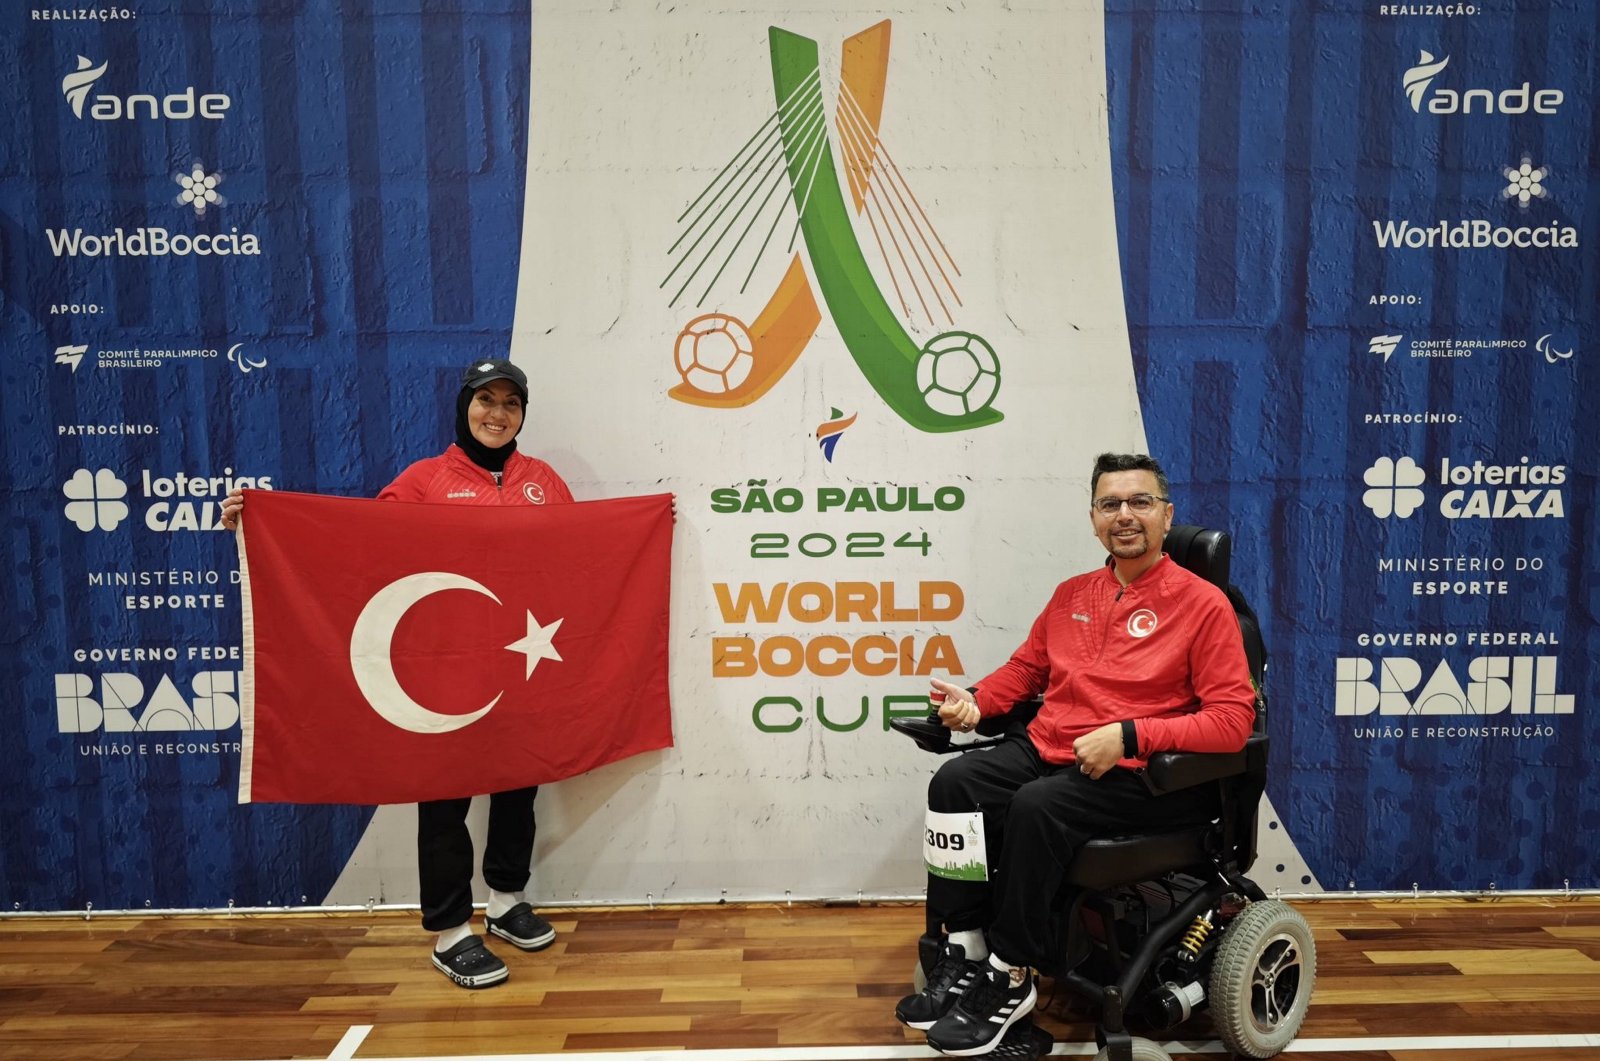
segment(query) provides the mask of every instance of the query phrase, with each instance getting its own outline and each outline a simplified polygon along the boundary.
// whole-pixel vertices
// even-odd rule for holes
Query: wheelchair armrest
[[[1142,775],[1148,790],[1156,796],[1245,773],[1248,761],[1246,751],[1242,749],[1236,752],[1224,753],[1163,752],[1151,756]]]
[[[931,710],[924,718],[900,718],[890,719],[890,729],[909,737],[923,750],[935,754],[944,754],[966,750],[974,746],[972,743],[954,744],[951,739],[951,731],[943,725],[937,710]],[[1035,717],[1042,706],[1042,700],[1019,701],[1010,712],[981,719],[974,730],[981,737],[1000,738],[1014,731],[1021,731]]]
[[[943,754],[960,749],[952,745],[950,730],[942,724],[936,711],[930,711],[928,715],[922,718],[892,718],[889,723],[891,729],[909,737],[924,751],[936,754]]]

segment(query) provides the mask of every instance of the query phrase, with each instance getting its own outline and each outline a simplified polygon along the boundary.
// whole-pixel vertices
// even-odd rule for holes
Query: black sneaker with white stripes
[[[936,1051],[949,1056],[977,1056],[992,1052],[1010,1028],[1034,1009],[1038,997],[1030,970],[1023,968],[1010,974],[985,961],[979,974],[960,997],[952,1010],[927,1029],[927,1041]]]
[[[981,970],[980,963],[966,959],[963,946],[946,942],[940,945],[937,937],[924,936],[920,950],[925,952],[933,945],[932,962],[926,952],[921,958],[927,984],[922,991],[904,998],[896,1006],[895,1017],[909,1028],[925,1031],[948,1012]]]

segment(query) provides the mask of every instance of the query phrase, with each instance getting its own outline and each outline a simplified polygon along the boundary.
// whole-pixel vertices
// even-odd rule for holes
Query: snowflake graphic
[[[97,527],[104,531],[112,531],[130,513],[127,505],[122,499],[128,494],[128,487],[110,469],[102,468],[91,474],[87,469],[79,468],[63,486],[63,493],[68,499],[63,512],[81,531],[87,532]]]
[[[184,189],[175,200],[177,206],[192,205],[197,216],[204,216],[208,204],[223,205],[227,201],[216,191],[217,185],[224,179],[221,173],[206,174],[200,161],[195,161],[191,172],[174,175],[174,181]]]
[[[1533,198],[1543,198],[1548,194],[1542,183],[1548,175],[1546,168],[1533,166],[1530,158],[1525,156],[1522,160],[1520,166],[1504,168],[1503,173],[1508,183],[1502,194],[1504,198],[1516,199],[1520,207],[1525,209]]]
[[[1407,519],[1423,502],[1426,496],[1419,488],[1426,478],[1424,473],[1408,455],[1395,461],[1388,457],[1381,457],[1364,473],[1363,480],[1370,488],[1362,494],[1362,502],[1379,518],[1387,518],[1392,515]]]

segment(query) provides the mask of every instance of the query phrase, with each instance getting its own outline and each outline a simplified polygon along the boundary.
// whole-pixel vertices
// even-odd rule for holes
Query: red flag
[[[670,494],[548,506],[479,507],[337,498],[273,491],[249,491],[240,545],[244,624],[240,801],[380,804],[468,796],[555,781],[631,755],[672,745],[667,669],[671,518]]]

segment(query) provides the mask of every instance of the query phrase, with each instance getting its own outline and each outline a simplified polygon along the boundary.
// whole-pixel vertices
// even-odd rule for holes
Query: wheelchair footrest
[[[997,1046],[986,1056],[1011,1061],[1031,1061],[1049,1054],[1055,1042],[1052,1035],[1034,1023],[1031,1018],[1024,1018],[1009,1028]]]

